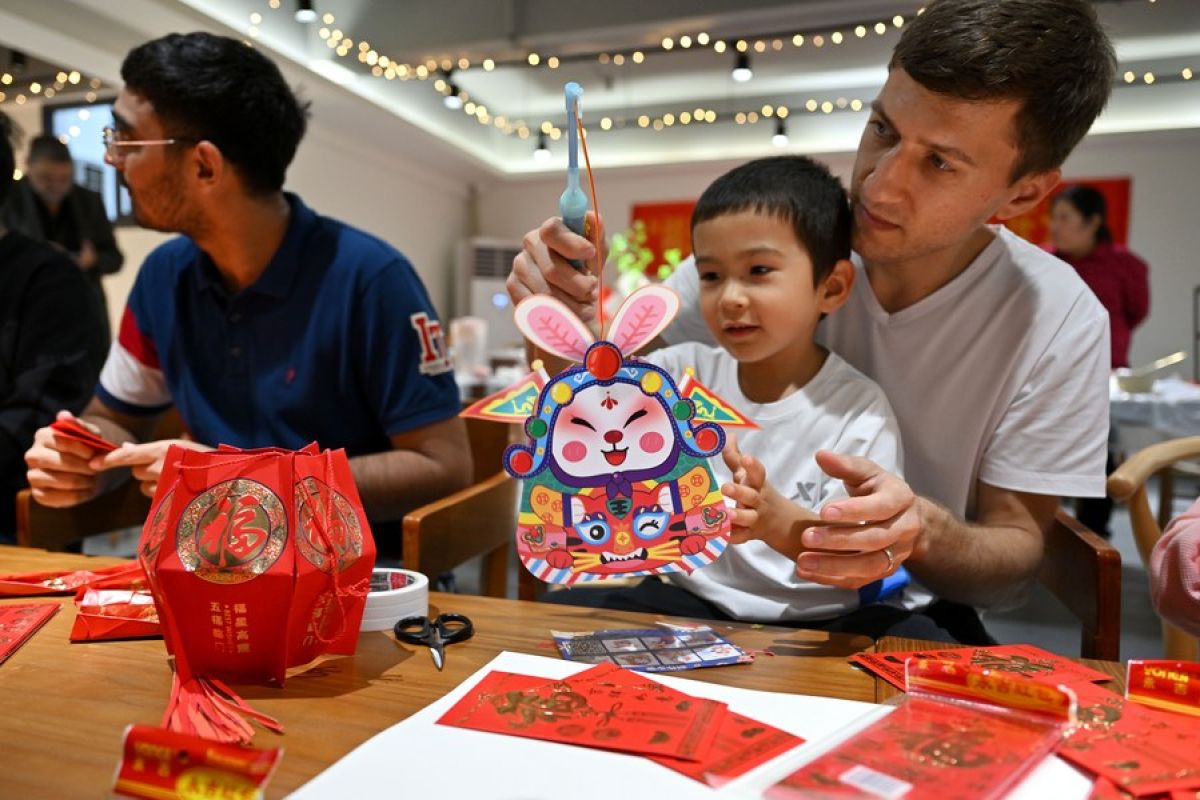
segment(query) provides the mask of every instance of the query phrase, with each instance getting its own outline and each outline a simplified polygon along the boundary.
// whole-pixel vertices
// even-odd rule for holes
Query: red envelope
[[[112,787],[114,795],[145,800],[170,800],[174,798],[261,798],[283,752],[281,748],[262,749],[234,746],[198,737],[141,725],[130,725],[125,731],[121,759]]]
[[[907,800],[942,800],[946,798],[993,798],[1003,793],[1052,750],[1059,736],[1057,727],[1022,716],[911,696],[892,712],[767,790],[767,798],[903,797]]]
[[[1096,686],[1082,684],[1070,687],[1078,694],[1080,725],[1057,750],[1059,756],[1094,774],[1109,780],[1118,788],[1138,796],[1188,789],[1200,789],[1200,720],[1179,714],[1154,710],[1126,700],[1120,696]]]
[[[50,602],[0,605],[0,665],[18,649],[60,609],[59,603]]]
[[[902,690],[906,689],[904,668],[906,659],[914,657],[957,662],[961,664],[984,668],[1013,677],[1019,677],[1050,684],[1110,681],[1110,676],[1029,644],[1018,644],[984,647],[967,647],[922,651],[912,651],[853,655],[850,660]]]
[[[55,420],[50,426],[58,435],[85,444],[102,453],[107,453],[118,449],[118,445],[91,431],[74,419]]]
[[[70,636],[71,642],[101,641],[162,636],[162,632],[153,598],[149,590],[111,589],[88,587],[79,591],[74,600],[78,610]]]
[[[650,755],[651,760],[709,786],[719,787],[804,742],[802,738],[728,710],[722,720],[707,758],[696,762]]]
[[[706,757],[726,709],[725,704],[689,696],[652,681],[655,686],[635,687],[613,681],[580,680],[586,673],[568,679],[548,682],[543,678],[492,671],[439,720],[439,724],[644,755],[658,755],[697,761]]]
[[[60,571],[0,575],[0,596],[26,596],[56,594],[74,592],[82,587],[102,583],[109,588],[136,588],[146,585],[144,572],[137,561],[128,561],[107,567],[92,570]]]

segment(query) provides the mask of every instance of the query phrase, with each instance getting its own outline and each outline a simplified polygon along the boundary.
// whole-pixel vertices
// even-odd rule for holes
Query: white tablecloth
[[[1200,435],[1200,386],[1175,376],[1155,381],[1152,392],[1133,394],[1120,391],[1114,378],[1110,383],[1110,409],[1113,426],[1137,426],[1151,428],[1169,438]]]

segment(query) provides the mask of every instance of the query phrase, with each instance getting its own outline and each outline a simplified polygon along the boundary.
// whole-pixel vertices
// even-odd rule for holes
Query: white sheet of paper
[[[292,795],[299,800],[400,795],[414,797],[537,800],[585,799],[610,800],[616,795],[637,796],[661,795],[676,800],[713,797],[758,797],[770,785],[856,730],[890,711],[890,707],[845,700],[748,690],[670,677],[660,673],[646,676],[690,694],[728,703],[733,710],[803,737],[806,743],[719,789],[711,789],[644,758],[582,747],[438,725],[436,721],[491,670],[559,678],[585,670],[591,665],[504,651],[447,695],[364,743]],[[1021,800],[1051,796],[1059,800],[1086,799],[1091,782],[1057,758],[1049,758],[1010,795]]]

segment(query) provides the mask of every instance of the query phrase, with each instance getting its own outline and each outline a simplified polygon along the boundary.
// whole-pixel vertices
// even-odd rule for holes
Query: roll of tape
[[[400,569],[378,568],[373,571],[360,631],[377,631],[390,630],[398,620],[410,616],[425,616],[428,611],[428,579],[424,574]]]

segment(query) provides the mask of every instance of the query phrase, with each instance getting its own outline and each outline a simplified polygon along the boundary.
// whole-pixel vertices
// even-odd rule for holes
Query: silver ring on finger
[[[887,558],[887,572],[891,572],[895,566],[895,560],[890,548],[884,548],[882,551],[883,555]]]

